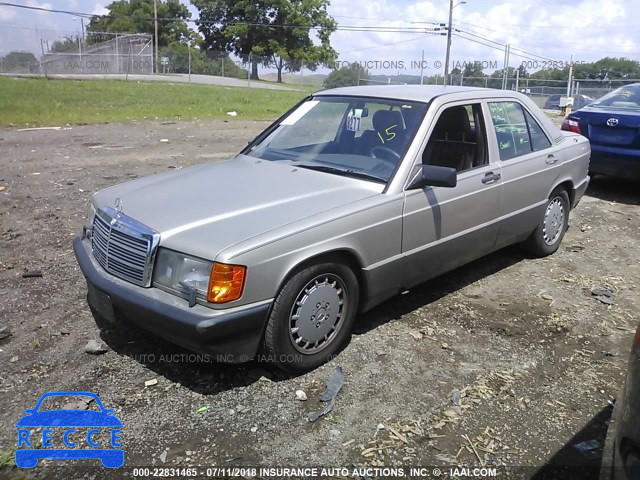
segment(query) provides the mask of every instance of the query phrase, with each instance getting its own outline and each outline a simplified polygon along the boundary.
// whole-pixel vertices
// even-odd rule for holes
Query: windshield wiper
[[[343,176],[366,179],[367,180],[374,181],[378,183],[385,183],[386,185],[387,180],[383,178],[377,176],[362,172],[358,172],[353,170],[347,169],[341,169],[339,168],[321,165],[313,165],[306,164],[302,165],[294,165],[301,168],[303,168],[330,173],[338,175]]]

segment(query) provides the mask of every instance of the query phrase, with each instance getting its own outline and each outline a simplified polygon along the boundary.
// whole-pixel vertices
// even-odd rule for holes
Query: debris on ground
[[[610,290],[605,288],[594,288],[591,290],[591,294],[595,296],[601,296],[612,297],[614,293]]]
[[[98,355],[106,353],[108,349],[105,345],[95,340],[89,340],[87,344],[84,349],[86,353],[94,355]]]
[[[333,375],[327,384],[325,390],[319,400],[326,403],[326,406],[320,410],[309,414],[308,419],[309,422],[315,422],[317,419],[331,411],[334,405],[336,396],[342,387],[344,382],[344,378],[342,368],[338,366]]]
[[[230,111],[225,113],[227,113],[227,115],[235,117],[236,115],[237,117],[237,112],[235,111]]]
[[[423,338],[423,334],[416,330],[411,330],[410,332],[409,330],[409,335],[410,335],[417,340],[419,340]]]
[[[595,439],[584,441],[571,446],[582,455],[587,458],[591,459],[599,457],[602,453],[601,450],[602,446],[600,442]]]
[[[147,387],[154,386],[158,384],[158,382],[156,378],[152,379],[151,379],[144,382],[145,387]]]
[[[22,278],[39,278],[43,276],[42,271],[40,270],[35,270],[31,271],[27,271],[22,274]]]
[[[301,401],[305,401],[307,400],[307,396],[305,392],[302,390],[296,390],[295,395],[297,400]]]
[[[0,340],[2,340],[11,336],[12,336],[12,332],[6,326],[2,326],[1,328],[0,326]]]

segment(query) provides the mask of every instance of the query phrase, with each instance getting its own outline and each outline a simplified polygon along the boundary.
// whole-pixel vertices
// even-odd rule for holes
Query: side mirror
[[[457,186],[457,170],[454,168],[434,165],[423,164],[419,165],[419,170],[409,185],[407,190],[421,189],[426,186],[438,186],[451,188]]]

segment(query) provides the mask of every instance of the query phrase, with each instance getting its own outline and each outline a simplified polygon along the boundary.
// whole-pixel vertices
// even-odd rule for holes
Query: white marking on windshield
[[[281,125],[293,125],[320,102],[317,100],[312,100],[304,103],[297,109],[294,111],[286,118],[281,122]]]

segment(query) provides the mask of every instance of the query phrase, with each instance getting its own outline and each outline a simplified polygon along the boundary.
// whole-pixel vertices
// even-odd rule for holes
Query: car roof
[[[431,101],[433,98],[445,95],[454,95],[469,98],[508,97],[521,96],[521,94],[512,90],[503,90],[475,87],[432,85],[378,85],[368,86],[360,86],[344,87],[320,91],[313,94],[316,96],[356,96],[395,99],[410,101],[427,102]]]

